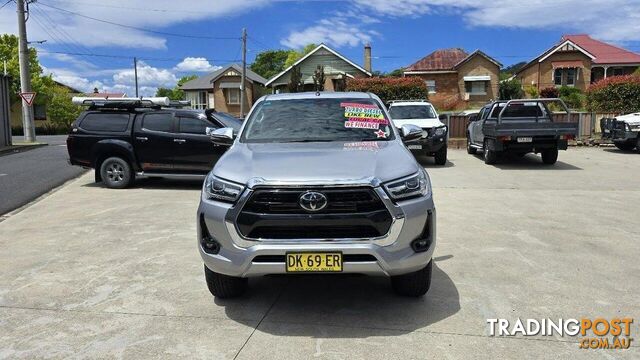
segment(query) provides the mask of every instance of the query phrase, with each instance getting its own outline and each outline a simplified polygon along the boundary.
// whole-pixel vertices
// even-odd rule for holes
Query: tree
[[[73,104],[72,101],[72,97],[70,92],[66,87],[55,85],[50,90],[49,106],[47,108],[48,118],[55,124],[66,127],[69,127],[72,122],[77,118],[82,110],[82,108]]]
[[[428,90],[424,81],[418,77],[390,78],[357,78],[347,80],[346,91],[369,92],[374,93],[385,103],[394,100],[428,99]]]
[[[519,99],[523,97],[522,85],[519,80],[515,79],[510,80],[504,80],[499,83],[499,96],[501,100]]]
[[[268,50],[258,54],[250,67],[251,70],[265,78],[268,79],[283,71],[286,67],[285,64],[290,54],[297,52],[294,50]]]
[[[519,62],[515,64],[513,64],[504,68],[500,71],[500,80],[505,80],[509,78],[524,66],[528,63],[524,62]]]
[[[403,76],[404,68],[400,68],[393,70],[385,75],[385,76],[390,77],[401,77]]]
[[[20,75],[18,49],[18,37],[10,34],[4,34],[0,36],[0,59],[7,61],[7,72],[11,77],[10,90],[12,103],[19,100],[20,86]],[[28,63],[31,76],[31,90],[40,94],[36,99],[36,103],[41,104],[49,95],[49,90],[53,87],[54,83],[50,76],[43,76],[43,70],[39,63],[37,56],[37,51],[33,48],[29,48],[29,56]]]
[[[157,89],[155,96],[158,97],[168,97],[172,100],[183,100],[185,96],[184,91],[180,87],[185,83],[199,77],[196,75],[189,75],[183,77],[179,79],[175,87],[172,89],[161,87]]]
[[[324,91],[325,78],[324,67],[325,66],[319,65],[318,65],[316,70],[314,71],[313,78],[314,83],[316,92],[317,91]]]
[[[289,92],[291,93],[295,93],[300,91],[303,83],[302,82],[302,75],[299,66],[294,66],[291,70],[290,77],[290,81],[288,85]]]
[[[317,45],[312,43],[310,44],[309,44],[304,47],[300,51],[290,50],[290,52],[287,57],[284,67],[287,68],[292,65],[298,60],[310,52],[317,47]]]

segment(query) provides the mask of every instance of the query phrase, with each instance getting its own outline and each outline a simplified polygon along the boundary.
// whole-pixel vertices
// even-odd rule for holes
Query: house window
[[[466,81],[465,84],[465,90],[468,94],[473,95],[486,95],[486,90],[487,82],[485,81]]]
[[[33,105],[34,119],[37,120],[45,120],[47,119],[46,114],[46,106],[42,104],[35,104],[37,105]]]
[[[230,89],[226,89],[227,93],[226,100],[227,98],[227,104],[239,104],[240,102],[240,89],[238,88],[228,88]]]
[[[554,69],[554,84],[558,86],[561,86],[562,84],[562,69]]]
[[[613,68],[612,71],[612,76],[621,76],[625,74],[625,72],[623,68]]]
[[[436,93],[436,85],[435,80],[427,80],[425,81],[428,91],[429,94],[433,94]]]
[[[573,86],[575,85],[576,75],[576,69],[574,68],[570,68],[565,70],[566,72],[566,85],[569,86]]]
[[[191,107],[194,109],[206,109],[207,107],[207,91],[187,91],[186,94],[186,100],[190,101],[191,103]]]

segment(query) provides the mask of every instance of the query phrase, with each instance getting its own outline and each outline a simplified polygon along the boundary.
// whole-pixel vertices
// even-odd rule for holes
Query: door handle
[[[181,144],[186,142],[186,139],[173,139],[174,142],[179,143]]]
[[[136,139],[143,142],[148,140],[148,138],[146,137],[136,137]]]

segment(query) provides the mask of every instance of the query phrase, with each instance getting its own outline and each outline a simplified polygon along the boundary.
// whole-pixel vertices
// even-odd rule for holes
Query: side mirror
[[[222,128],[211,130],[209,130],[213,128],[207,128],[208,135],[210,136],[212,140],[215,144],[228,146],[232,144],[234,140],[233,128]]]
[[[400,129],[402,140],[406,142],[418,139],[423,136],[423,129],[415,125],[409,124],[404,124],[406,125],[402,125]]]

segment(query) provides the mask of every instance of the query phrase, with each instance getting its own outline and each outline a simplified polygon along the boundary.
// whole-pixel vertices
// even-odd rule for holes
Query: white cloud
[[[160,86],[167,87],[171,87],[175,85],[177,81],[176,75],[171,71],[167,69],[162,69],[151,66],[139,60],[137,70],[139,86],[151,86],[156,87]],[[134,69],[125,69],[120,71],[119,71],[113,75],[113,80],[115,84],[134,85],[135,83],[135,76]]]
[[[217,70],[221,68],[220,66],[212,66],[206,58],[200,57],[186,57],[179,63],[175,66],[174,70],[181,72],[209,72]]]
[[[364,26],[378,22],[370,17],[366,17],[364,21],[358,21],[356,17],[346,13],[339,13],[334,16],[320,20],[315,24],[302,30],[292,32],[285,38],[280,41],[282,45],[292,48],[301,48],[308,44],[313,43],[317,44],[321,43],[325,43],[331,46],[341,47],[346,46],[353,47],[358,46],[371,41],[373,36],[379,35],[376,31],[364,29]]]
[[[363,11],[373,12],[376,16],[411,17],[442,12],[461,15],[470,26],[540,29],[560,29],[566,32],[584,32],[602,40],[615,42],[640,41],[640,2],[636,0],[561,0],[557,1],[541,0],[496,0],[492,1],[478,0],[398,0],[394,1],[380,0],[354,0],[356,7]],[[605,19],[616,19],[614,23]]]

